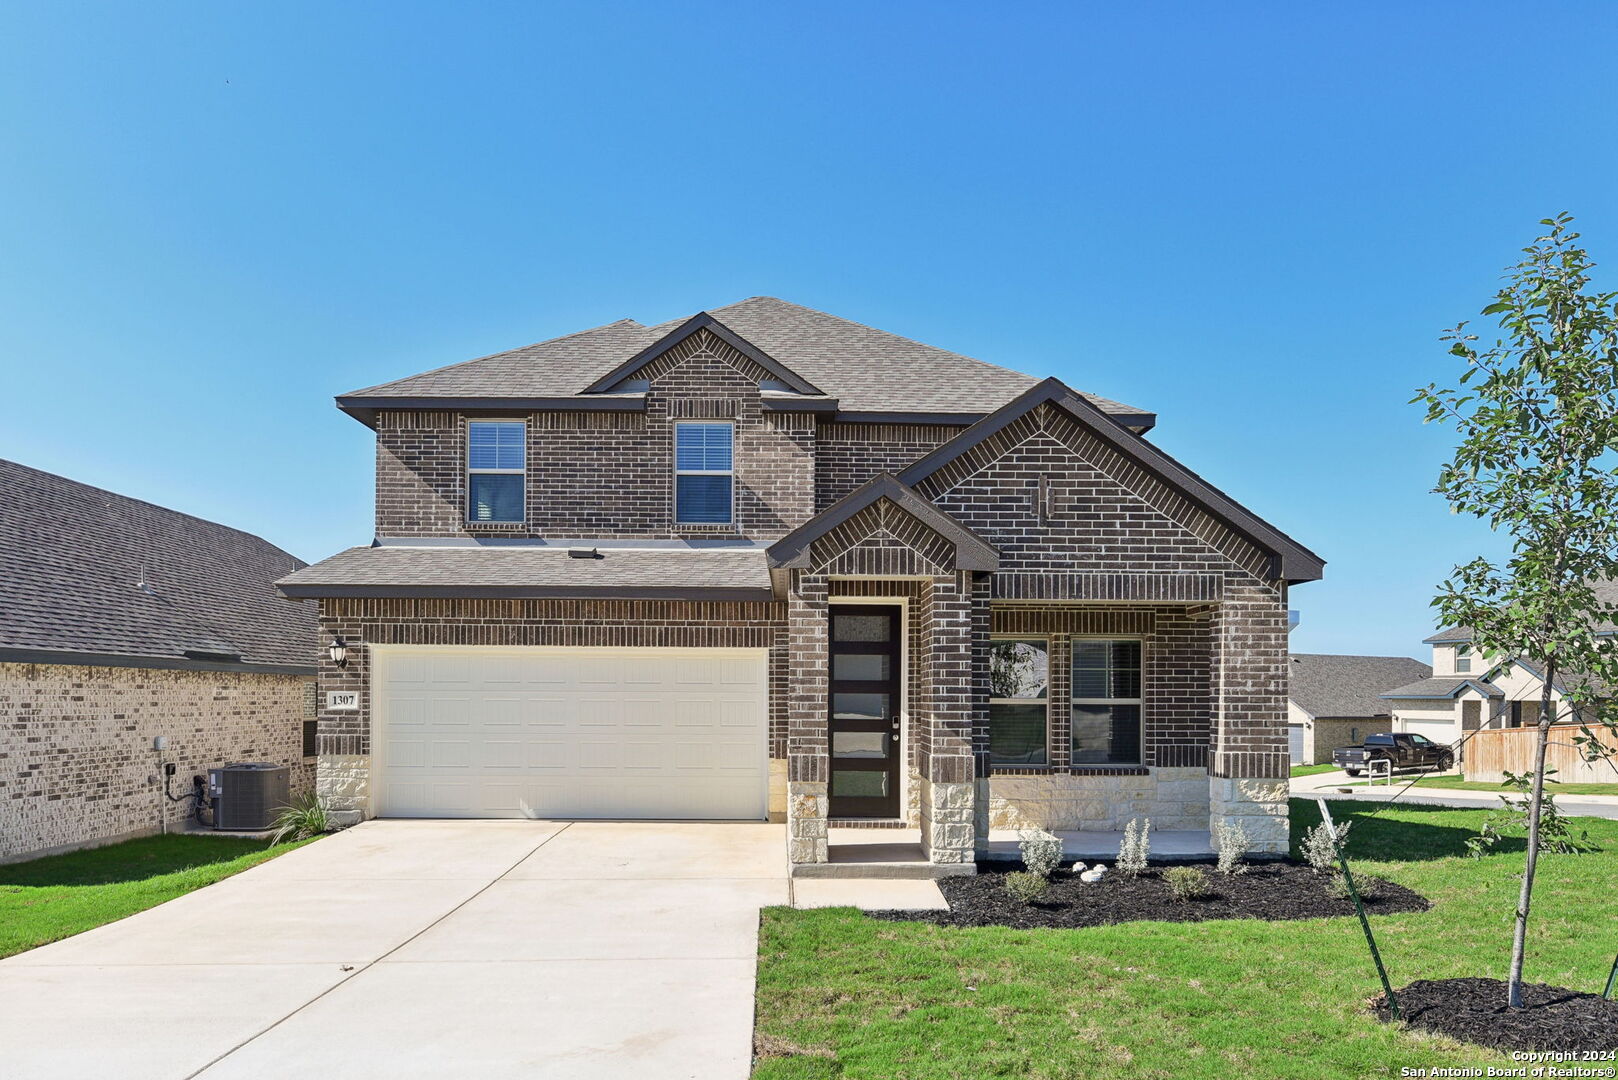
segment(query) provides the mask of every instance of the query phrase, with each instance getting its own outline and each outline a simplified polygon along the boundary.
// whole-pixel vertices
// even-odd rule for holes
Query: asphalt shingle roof
[[[1381,698],[1389,689],[1415,679],[1426,679],[1433,672],[1430,666],[1412,658],[1321,654],[1292,654],[1289,658],[1289,698],[1301,708],[1315,717],[1369,717],[1389,714],[1389,707]]]
[[[331,587],[386,590],[431,589],[491,589],[528,590],[559,596],[575,591],[591,596],[605,590],[769,590],[771,585],[763,548],[598,548],[599,558],[574,558],[566,547],[513,545],[509,546],[419,547],[393,546],[351,548],[292,574],[277,583],[288,595],[318,595]]]
[[[181,659],[189,651],[240,656],[242,662],[313,667],[318,634],[315,605],[289,602],[277,594],[271,583],[304,563],[257,536],[5,460],[0,462],[0,649],[43,650]]]
[[[1471,685],[1483,691],[1489,697],[1503,697],[1503,691],[1479,678],[1454,677],[1456,678],[1429,678],[1382,692],[1384,698],[1444,698],[1451,697],[1464,686]]]
[[[1037,383],[1034,377],[771,297],[755,297],[709,312],[724,325],[838,402],[840,410],[857,412],[988,413]],[[351,392],[351,398],[568,397],[582,394],[587,387],[685,322],[684,318],[649,327],[630,319]],[[1141,410],[1087,393],[1088,399],[1108,413],[1140,416]]]

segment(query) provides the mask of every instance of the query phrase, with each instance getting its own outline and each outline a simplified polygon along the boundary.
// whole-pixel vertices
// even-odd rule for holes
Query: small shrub
[[[1008,893],[1016,899],[1026,904],[1032,904],[1045,896],[1049,888],[1046,878],[1032,872],[1018,871],[1006,875],[1004,885]]]
[[[1126,825],[1116,864],[1118,872],[1129,877],[1136,877],[1145,871],[1148,865],[1150,849],[1150,819],[1132,819]]]
[[[1355,877],[1355,885],[1363,902],[1373,902],[1381,896],[1381,884],[1378,879],[1366,877]],[[1349,889],[1346,877],[1338,873],[1332,880],[1328,887],[1335,898],[1352,901],[1352,894]]]
[[[1205,898],[1212,890],[1207,874],[1201,868],[1190,866],[1175,866],[1166,870],[1163,875],[1174,898],[1179,901],[1184,902]]]
[[[1213,836],[1218,854],[1217,869],[1219,873],[1227,875],[1237,875],[1245,873],[1251,868],[1243,861],[1249,849],[1249,840],[1242,825],[1238,822],[1220,822],[1214,827]]]
[[[1031,829],[1020,832],[1019,844],[1024,864],[1028,872],[1048,880],[1060,863],[1063,852],[1062,840],[1044,829]]]
[[[1339,868],[1338,855],[1328,826],[1324,822],[1307,830],[1300,846],[1304,859],[1316,874],[1336,873]],[[1337,839],[1338,844],[1345,844],[1351,822],[1338,826]]]
[[[291,806],[283,807],[272,823],[274,830],[269,842],[273,845],[289,839],[297,840],[332,831],[332,826],[325,808],[314,793],[308,793],[294,799]]]

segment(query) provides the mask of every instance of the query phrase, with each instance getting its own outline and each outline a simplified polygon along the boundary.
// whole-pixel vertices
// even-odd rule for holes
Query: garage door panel
[[[377,721],[378,813],[401,816],[730,818],[761,819],[766,805],[767,676],[764,650],[629,649],[474,647],[417,650],[381,647],[374,693]]]

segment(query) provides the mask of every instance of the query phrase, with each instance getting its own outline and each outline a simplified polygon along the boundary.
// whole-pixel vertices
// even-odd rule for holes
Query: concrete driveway
[[[0,962],[0,1072],[9,1080],[99,1075],[128,1080],[310,1076],[420,1078],[744,1078],[749,1073],[758,909],[789,901],[782,826],[761,824],[372,821],[154,909]]]

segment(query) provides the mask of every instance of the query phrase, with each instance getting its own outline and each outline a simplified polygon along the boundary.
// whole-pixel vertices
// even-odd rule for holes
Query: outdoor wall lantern
[[[337,667],[346,667],[348,656],[348,645],[341,636],[335,636],[327,651],[330,659]]]

